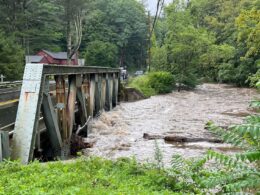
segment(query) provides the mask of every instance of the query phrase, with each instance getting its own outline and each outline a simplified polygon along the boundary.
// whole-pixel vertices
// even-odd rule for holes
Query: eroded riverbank
[[[248,107],[251,100],[259,96],[255,90],[246,88],[236,88],[228,85],[208,84],[199,85],[194,91],[188,91],[174,92],[170,94],[151,97],[152,98],[130,103],[122,103],[115,109],[108,113],[103,113],[99,118],[94,120],[91,129],[90,138],[96,140],[94,147],[85,150],[85,155],[95,155],[113,159],[120,157],[128,157],[135,156],[138,161],[153,161],[154,158],[155,140],[147,140],[143,138],[143,133],[165,135],[173,134],[178,136],[207,138],[212,136],[205,128],[205,123],[211,120],[221,126],[229,126],[230,124],[241,123],[244,117],[253,112]],[[174,143],[166,143],[163,139],[158,139],[158,144],[162,152],[165,163],[169,163],[173,154],[180,154],[186,157],[193,157],[202,155],[210,148],[220,151],[233,152],[235,149],[226,144],[216,143],[201,142],[181,144]]]

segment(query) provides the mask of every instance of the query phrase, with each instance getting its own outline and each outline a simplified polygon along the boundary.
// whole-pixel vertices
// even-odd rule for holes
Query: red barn
[[[40,50],[36,55],[32,56],[26,56],[26,63],[37,63],[52,64],[63,65],[67,65],[67,52],[52,52],[45,50]],[[71,63],[71,65],[78,65],[78,57],[76,53],[72,58]]]

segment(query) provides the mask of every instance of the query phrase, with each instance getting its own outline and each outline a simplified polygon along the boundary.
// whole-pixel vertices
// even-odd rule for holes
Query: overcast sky
[[[147,0],[147,5],[148,3],[147,7],[148,5],[148,10],[150,10],[153,16],[155,14],[157,5],[157,0]],[[165,4],[167,4],[173,1],[171,0],[165,0]]]

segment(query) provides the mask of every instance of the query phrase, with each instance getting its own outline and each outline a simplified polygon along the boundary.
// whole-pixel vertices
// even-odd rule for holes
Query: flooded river
[[[253,89],[232,87],[228,85],[208,84],[199,85],[194,91],[188,91],[174,92],[170,94],[151,97],[151,98],[135,102],[130,102],[122,103],[112,111],[108,113],[103,113],[99,118],[94,120],[91,127],[90,139],[94,139],[96,142],[93,148],[89,148],[84,151],[86,155],[96,155],[111,159],[122,157],[130,157],[135,156],[136,160],[152,162],[154,158],[155,144],[155,140],[147,140],[142,137],[144,133],[163,135],[179,135],[189,137],[211,137],[210,133],[204,129],[206,121],[214,121],[217,125],[226,126],[236,123],[241,123],[244,117],[252,113],[248,108],[250,101],[258,96],[257,92]],[[220,144],[203,142],[180,144],[165,143],[163,139],[158,139],[157,142],[162,153],[164,162],[169,164],[172,154],[180,154],[186,157],[193,157],[203,155],[209,148],[221,151],[232,152],[233,148],[226,144]]]

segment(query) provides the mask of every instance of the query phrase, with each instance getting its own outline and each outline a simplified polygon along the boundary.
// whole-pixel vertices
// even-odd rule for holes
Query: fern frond
[[[181,155],[173,155],[172,157],[171,164],[173,171],[178,172],[180,172],[187,169],[186,165],[187,165],[185,161]]]
[[[260,100],[255,100],[251,102],[250,107],[256,108],[260,108]]]
[[[259,123],[257,124],[246,124],[236,125],[230,126],[230,129],[236,132],[242,136],[246,135],[247,134],[251,135],[253,139],[259,139],[260,137],[260,125]]]
[[[225,154],[220,153],[210,150],[209,150],[207,154],[207,156],[208,160],[213,159],[222,164],[231,168],[235,168],[241,170],[245,170],[249,171],[254,170],[248,166],[241,161],[239,161],[235,158],[231,156],[223,155]]]
[[[249,177],[251,176],[247,177],[243,179],[237,181],[233,183],[230,183],[224,186],[224,190],[228,192],[234,192],[243,191],[251,189],[259,190],[260,188],[260,178],[258,177]]]
[[[229,183],[231,183],[238,180],[239,179],[244,176],[243,173],[236,173],[230,174],[230,172],[225,172],[227,173],[219,173],[218,175],[214,175],[206,179],[202,180],[201,185],[204,187],[209,188],[213,188],[220,185],[220,186],[224,186]]]
[[[250,124],[260,124],[260,115],[253,115],[246,117],[246,122]]]
[[[260,151],[253,151],[251,152],[246,152],[241,154],[237,154],[235,155],[236,159],[244,162],[244,161],[248,160],[250,162],[255,162],[260,160]]]
[[[248,144],[247,143],[242,136],[236,133],[238,132],[228,131],[223,129],[217,126],[213,123],[210,122],[206,124],[206,128],[212,133],[216,135],[222,139],[225,143],[229,143],[235,146],[243,148],[248,148]]]
[[[205,157],[203,158],[202,158],[198,160],[193,163],[192,164],[190,168],[192,171],[198,171],[198,169],[202,168],[205,163],[207,162],[207,158]]]

